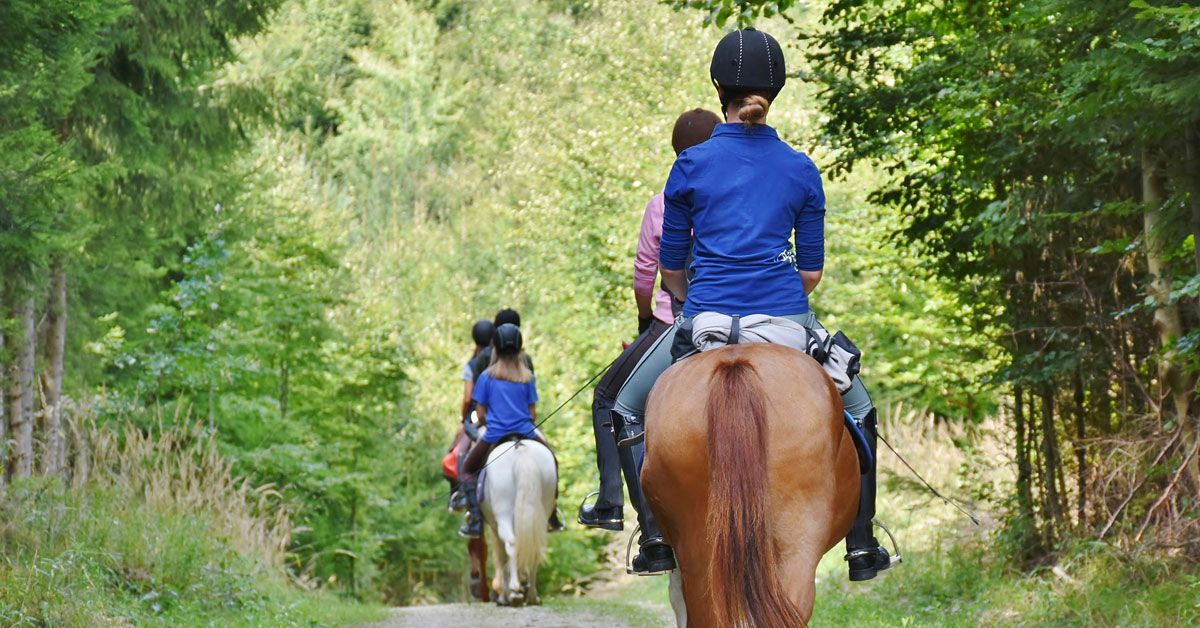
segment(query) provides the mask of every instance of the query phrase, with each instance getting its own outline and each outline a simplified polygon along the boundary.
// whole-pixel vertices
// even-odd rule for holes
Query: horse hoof
[[[524,605],[525,599],[524,594],[517,592],[513,592],[515,593],[511,594],[508,601],[510,606],[516,607]]]

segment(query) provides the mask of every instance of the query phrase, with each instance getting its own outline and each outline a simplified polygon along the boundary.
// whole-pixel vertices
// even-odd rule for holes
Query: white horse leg
[[[536,572],[531,574],[527,574],[528,580],[528,590],[526,596],[526,603],[532,605],[540,605],[540,598],[537,591],[537,576]]]
[[[686,628],[687,622],[687,612],[686,605],[683,593],[681,572],[678,568],[670,572],[669,577],[669,594],[671,605],[676,617],[677,625],[680,628]]]
[[[510,526],[508,537],[504,540],[510,559],[507,564],[506,585],[510,604],[517,605],[523,603],[524,599],[524,593],[520,582],[519,565],[517,550],[516,537]]]
[[[491,586],[496,604],[507,605],[507,598],[504,594],[503,587],[503,576],[507,559],[505,552],[503,543],[499,541],[499,534],[496,527],[491,527],[493,543],[492,542],[493,562],[493,576],[491,580]]]

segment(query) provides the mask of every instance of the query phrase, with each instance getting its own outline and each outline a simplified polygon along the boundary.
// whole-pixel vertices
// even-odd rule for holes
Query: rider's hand
[[[642,317],[640,315],[638,318],[638,334],[639,336],[647,331],[650,327],[653,321],[653,316]]]

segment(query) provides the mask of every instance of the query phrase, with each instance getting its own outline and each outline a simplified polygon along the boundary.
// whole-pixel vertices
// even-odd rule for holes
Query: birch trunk
[[[65,369],[64,365],[67,324],[67,312],[66,275],[60,258],[53,262],[48,307],[48,327],[46,336],[47,364],[44,380],[44,409],[42,415],[42,433],[45,440],[44,456],[39,467],[45,475],[59,475],[64,467],[65,444],[62,416],[62,392]]]
[[[1165,175],[1152,150],[1146,147],[1142,154],[1142,168],[1144,215],[1144,231],[1148,269],[1153,277],[1147,291],[1159,303],[1154,315],[1154,326],[1161,345],[1167,350],[1160,365],[1159,372],[1165,395],[1170,397],[1173,404],[1175,422],[1181,424],[1187,422],[1187,415],[1193,392],[1190,379],[1182,367],[1180,357],[1173,349],[1176,342],[1185,334],[1178,305],[1169,303],[1171,280],[1168,272],[1162,228],[1167,221],[1165,179]]]

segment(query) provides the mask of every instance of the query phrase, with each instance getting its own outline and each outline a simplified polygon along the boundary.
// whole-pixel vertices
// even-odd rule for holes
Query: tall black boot
[[[620,451],[616,445],[613,426],[611,420],[612,399],[601,393],[601,386],[598,386],[593,399],[593,425],[596,447],[597,468],[600,476],[600,488],[598,498],[594,504],[581,504],[576,520],[584,526],[619,531],[623,530],[623,498],[621,472]],[[609,378],[607,374],[601,385]]]
[[[632,574],[645,576],[665,574],[678,567],[672,549],[665,541],[656,520],[646,501],[644,493],[640,485],[640,469],[637,462],[642,457],[644,445],[639,444],[621,448],[621,461],[630,495],[630,502],[636,509],[641,530],[639,541],[639,552],[632,560]]]
[[[851,581],[861,581],[873,579],[877,573],[888,569],[894,564],[892,558],[873,535],[872,520],[875,514],[877,463],[873,460],[869,471],[861,476],[860,504],[857,514],[846,540],[847,553],[845,559],[849,565],[849,577]],[[877,458],[877,420],[876,411],[873,407],[863,419],[861,427],[873,454],[872,458]]]
[[[458,533],[461,536],[467,538],[480,538],[483,534],[483,520],[476,492],[477,488],[477,483],[473,480],[461,482],[460,489],[465,497],[468,505],[468,513],[466,522],[459,528]]]

